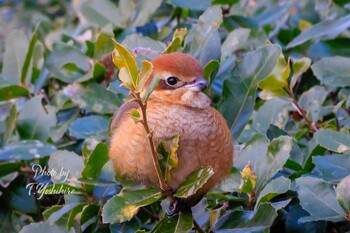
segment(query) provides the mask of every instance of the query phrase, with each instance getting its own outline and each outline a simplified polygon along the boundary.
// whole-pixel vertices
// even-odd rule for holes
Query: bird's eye
[[[168,78],[167,77],[167,81],[166,79],[168,85],[173,86],[178,82],[178,79],[176,77],[172,76]]]

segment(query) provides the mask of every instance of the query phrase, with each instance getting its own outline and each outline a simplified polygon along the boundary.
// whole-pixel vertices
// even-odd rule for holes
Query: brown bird
[[[191,200],[192,205],[196,204],[210,188],[225,178],[232,166],[233,154],[233,144],[230,132],[225,120],[219,112],[211,106],[211,100],[201,91],[207,87],[207,83],[203,76],[203,70],[199,62],[190,55],[181,53],[173,53],[157,57],[152,62],[154,69],[150,79],[157,75],[161,78],[158,85],[149,98],[147,108],[147,117],[150,128],[154,133],[154,141],[156,145],[179,134],[179,149],[177,150],[178,166],[171,170],[171,178],[168,185],[175,190],[191,172],[201,166],[211,166],[215,173]],[[122,104],[111,123],[112,135],[110,147],[110,157],[113,161],[117,176],[124,179],[140,182],[149,186],[159,187],[156,171],[152,162],[152,156],[147,136],[142,124],[134,122],[130,116],[130,110],[139,106],[134,101]]]

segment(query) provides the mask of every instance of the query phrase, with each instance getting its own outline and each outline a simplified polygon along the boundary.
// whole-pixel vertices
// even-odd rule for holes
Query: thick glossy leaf
[[[52,154],[48,162],[48,166],[50,171],[52,170],[56,171],[56,175],[51,176],[51,179],[53,183],[69,183],[74,184],[81,176],[84,166],[83,160],[81,156],[79,156],[73,152],[68,151],[64,150],[59,150]]]
[[[23,84],[27,84],[30,82],[26,82],[28,71],[30,68],[34,50],[36,43],[38,39],[37,32],[37,28],[36,28],[32,35],[32,37],[30,41],[26,55],[21,73],[21,81],[19,81]]]
[[[291,48],[304,43],[309,40],[327,36],[330,37],[334,37],[345,30],[349,27],[350,27],[350,15],[347,15],[339,19],[336,19],[323,21],[317,24],[301,33],[301,34],[292,40],[287,46],[287,48]]]
[[[44,142],[48,139],[50,127],[53,127],[56,123],[56,117],[52,111],[46,112],[42,105],[41,100],[42,102],[42,96],[35,96],[35,97],[27,101],[24,105],[18,117],[17,125],[17,129],[22,140],[23,139],[36,139],[40,140]]]
[[[350,86],[350,81],[348,77],[348,75],[350,72],[350,58],[346,57],[341,57],[337,56],[335,57],[329,57],[323,58],[318,61],[311,66],[311,68],[315,76],[320,80],[322,84],[333,87],[345,87]]]
[[[189,213],[182,213],[180,212],[179,214],[171,217],[169,217],[166,215],[158,222],[152,230],[151,233],[186,233],[191,231],[193,218],[191,214]]]
[[[186,179],[178,188],[176,193],[173,195],[180,198],[186,198],[190,196],[195,194],[208,180],[214,173],[213,169],[210,167],[200,167],[192,172]]]
[[[10,99],[22,97],[29,97],[29,92],[26,88],[16,85],[10,85],[8,86],[0,87],[0,101],[10,100]]]
[[[118,221],[120,222],[129,221],[137,214],[139,208],[153,203],[160,199],[162,195],[159,190],[153,189],[145,189],[141,190],[125,190],[121,193],[113,197],[107,201],[103,208],[102,214],[103,222],[106,223],[114,223]]]
[[[14,30],[10,32],[7,38],[5,46],[6,49],[4,53],[3,63],[2,76],[1,84],[19,84],[23,65],[25,60],[26,52],[28,48],[28,40],[23,32],[19,30]]]
[[[205,79],[208,81],[209,87],[211,86],[215,78],[217,73],[220,66],[220,63],[216,60],[212,60],[208,63],[207,63],[203,69],[203,74]]]
[[[87,56],[77,48],[75,47],[62,44],[56,44],[51,52],[48,56],[45,61],[45,65],[46,67],[54,77],[66,83],[72,83],[77,80],[84,78],[84,75],[92,68],[90,64]]]
[[[203,11],[210,7],[211,3],[211,0],[189,0],[185,1],[179,0],[171,0],[171,3],[178,7],[190,9],[190,10]]]
[[[315,165],[317,169],[317,170],[321,172],[321,176],[320,177],[324,180],[328,182],[335,183],[337,183],[345,177],[350,174],[350,155],[346,154],[342,155],[334,155],[318,156],[314,156],[312,157],[312,161]]]
[[[85,139],[92,136],[102,139],[106,139],[108,136],[108,132],[109,120],[107,117],[96,115],[91,115],[93,116],[82,117],[84,118],[79,118],[73,122],[69,128],[69,134],[74,137],[80,139]]]
[[[97,178],[99,175],[103,166],[109,159],[108,146],[104,143],[99,143],[95,148],[91,155],[90,155],[89,159],[86,164],[82,173],[83,178]]]
[[[316,122],[323,119],[322,110],[322,105],[323,103],[326,99],[328,94],[324,87],[320,86],[315,86],[310,89],[302,94],[299,100],[299,105],[306,111],[308,119],[309,119],[313,122]]]
[[[255,211],[245,211],[240,208],[238,208],[232,212],[230,212],[222,217],[217,224],[215,232],[233,232],[233,233],[237,232],[241,233],[262,232],[268,232],[269,227],[270,228],[277,216],[277,212],[275,208],[269,203],[264,203],[260,205]]]
[[[294,60],[293,59],[293,64],[292,66],[293,70],[293,74],[291,78],[290,84],[290,88],[292,91],[294,87],[298,80],[304,72],[306,72],[309,68],[311,64],[311,59],[310,59],[306,57],[300,59]]]
[[[7,175],[18,170],[20,167],[24,165],[22,162],[3,162],[5,163],[0,163],[0,177],[6,176]],[[0,161],[2,157],[0,151]]]
[[[36,222],[28,225],[24,226],[20,232],[21,233],[30,233],[34,232],[41,233],[48,233],[46,232],[55,233],[63,233],[67,232],[63,229],[59,227],[56,225],[51,225],[50,223],[46,222]]]
[[[92,203],[93,204],[89,204],[83,207],[83,209],[81,213],[80,221],[81,229],[82,231],[86,231],[86,230],[90,225],[95,224],[98,220],[97,218],[100,210],[100,206],[96,204]]]
[[[84,206],[86,205],[84,204],[79,204],[77,205],[70,211],[66,226],[68,231],[69,231],[72,226],[74,225],[75,219],[80,212],[81,214],[81,210],[82,211]]]
[[[304,209],[308,211],[311,215],[307,217],[304,217],[299,220],[301,222],[316,221],[323,220],[336,221],[343,220],[346,215],[345,211],[342,208],[336,198],[336,194],[332,186],[324,181],[318,178],[310,177],[302,177],[296,180],[296,185],[299,198],[301,204]]]
[[[336,197],[338,201],[346,213],[350,213],[350,175],[349,175],[343,179],[337,186],[336,191]]]
[[[112,52],[114,47],[113,46],[112,39],[113,35],[104,31],[99,34],[97,39],[95,43],[94,56],[95,59],[101,59],[103,56]]]
[[[161,78],[159,76],[155,76],[155,78],[154,76],[151,82],[147,87],[144,93],[142,98],[142,102],[145,104],[153,91],[157,86],[158,85]]]
[[[273,7],[269,8],[265,11],[255,17],[254,16],[254,21],[258,23],[259,26],[263,26],[270,23],[277,22],[284,16],[286,15],[288,11],[293,5],[291,2],[283,2],[285,3],[275,4]]]
[[[257,87],[258,83],[269,75],[275,66],[280,53],[280,48],[276,45],[269,45],[258,49],[252,53],[248,53],[244,58],[243,61],[238,64],[232,73],[230,78],[224,82],[222,97],[222,101],[219,108],[220,112],[222,113],[231,129],[233,136],[237,138],[248,121],[252,112],[254,107]]]
[[[241,179],[242,181],[238,190],[239,192],[243,192],[249,194],[253,193],[254,190],[256,186],[256,181],[257,177],[255,172],[253,170],[252,172],[250,161],[248,161],[248,163],[242,171],[241,174]]]
[[[218,29],[221,24],[223,20],[222,11],[220,7],[216,6],[212,6],[207,9],[199,18],[197,25],[190,30],[188,35],[185,40],[185,51],[191,54],[200,61],[203,67],[211,60],[220,60],[221,54],[221,44]]]
[[[110,113],[114,113],[117,109],[118,106],[120,106],[121,102],[117,96],[114,93],[107,90],[102,86],[96,83],[82,84],[75,83],[65,87],[63,90],[65,95],[71,98],[74,103],[78,104],[80,108],[86,109],[90,111],[102,114]]]
[[[37,158],[41,158],[47,156],[56,151],[56,149],[54,145],[44,143],[40,141],[34,140],[24,140],[22,141],[10,144],[0,149],[0,160],[31,160]]]
[[[282,177],[278,177],[278,178],[271,180],[262,190],[259,195],[257,199],[256,206],[260,205],[258,204],[261,203],[267,202],[269,201],[273,198],[288,191],[290,187],[291,183],[291,182],[288,178]]]
[[[67,205],[66,205],[61,208],[57,211],[56,211],[49,216],[47,220],[50,224],[53,224],[58,220],[64,215],[69,212],[79,204],[69,204]]]
[[[228,34],[226,38],[221,47],[221,60],[225,59],[231,55],[236,51],[239,49],[243,48],[247,45],[247,41],[249,37],[251,31],[250,29],[242,28],[237,28]]]
[[[126,87],[131,88],[132,88],[132,90],[138,86],[139,79],[138,78],[138,69],[137,64],[134,58],[128,50],[120,44],[114,40],[113,41],[114,47],[113,56],[113,60],[114,64],[118,67],[119,71],[119,78]]]
[[[341,132],[339,132],[332,130],[326,129],[322,129],[317,132],[316,132],[314,136],[317,142],[323,147],[324,147],[329,150],[340,153],[350,150],[350,136]]]

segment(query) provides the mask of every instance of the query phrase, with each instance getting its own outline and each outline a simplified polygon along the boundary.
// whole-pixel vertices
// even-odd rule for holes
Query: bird
[[[212,188],[228,175],[233,165],[233,141],[230,131],[224,118],[216,109],[211,106],[211,99],[202,91],[208,86],[207,82],[203,77],[203,69],[200,63],[190,54],[176,52],[158,56],[152,60],[153,71],[149,79],[146,83],[146,87],[157,75],[160,79],[159,83],[152,93],[148,100],[146,113],[149,126],[153,133],[154,144],[156,145],[179,134],[179,147],[177,151],[178,165],[170,171],[170,179],[167,184],[175,191],[190,173],[200,167],[212,166],[214,173],[204,185],[198,190],[196,194],[188,198],[189,205],[194,206]],[[160,188],[156,171],[152,162],[152,155],[146,132],[142,124],[134,122],[130,115],[132,109],[141,110],[136,102],[125,102],[117,111],[111,123],[111,135],[109,153],[110,158],[113,162],[118,179],[144,184],[149,187]]]

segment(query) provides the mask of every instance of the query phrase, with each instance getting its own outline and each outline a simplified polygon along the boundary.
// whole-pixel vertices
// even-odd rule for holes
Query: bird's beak
[[[206,88],[208,87],[208,83],[205,79],[201,77],[197,77],[192,83],[188,84],[187,88],[194,91],[202,91]]]

